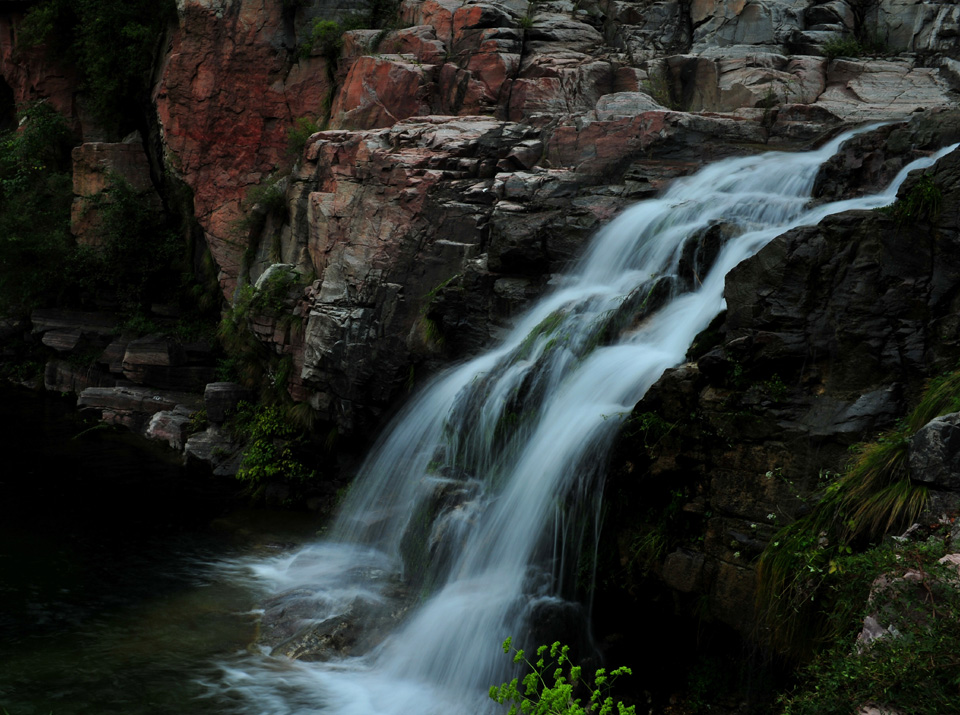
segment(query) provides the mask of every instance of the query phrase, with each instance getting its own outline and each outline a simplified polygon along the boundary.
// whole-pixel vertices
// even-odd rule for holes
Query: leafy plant
[[[268,481],[308,482],[316,476],[315,471],[306,466],[297,456],[295,450],[303,441],[303,436],[285,420],[283,410],[277,406],[254,406],[241,401],[232,423],[233,433],[246,442],[243,459],[236,478],[256,486]]]
[[[935,219],[939,216],[942,206],[942,191],[930,174],[925,174],[912,184],[904,196],[891,205],[879,209],[884,213],[891,215],[900,226],[906,221],[931,220]]]
[[[528,661],[523,650],[512,648],[512,639],[508,637],[502,645],[505,654],[513,653],[513,663],[526,666],[529,671],[522,681],[516,678],[499,686],[490,686],[489,697],[500,704],[510,704],[508,715],[523,713],[527,715],[583,715],[590,713],[608,715],[614,712],[614,700],[608,693],[614,681],[621,675],[628,675],[633,672],[627,667],[620,667],[608,673],[602,667],[595,672],[593,683],[583,683],[590,695],[584,705],[581,698],[575,697],[575,692],[581,680],[581,667],[573,664],[568,656],[569,647],[556,642],[550,646],[542,645],[537,650],[535,662]],[[617,715],[635,715],[635,706],[626,706],[621,702],[616,702]],[[546,660],[548,651],[550,662]]]
[[[849,607],[831,596],[833,587],[843,568],[843,560],[889,533],[913,522],[925,506],[928,490],[911,482],[905,465],[909,438],[936,416],[960,410],[960,370],[931,380],[914,411],[893,429],[883,434],[874,442],[857,446],[843,474],[825,488],[821,499],[811,511],[777,532],[761,556],[757,568],[758,585],[757,604],[772,644],[793,658],[805,658],[836,637],[837,611]]]

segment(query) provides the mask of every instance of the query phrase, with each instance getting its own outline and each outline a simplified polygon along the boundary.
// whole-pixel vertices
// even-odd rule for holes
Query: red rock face
[[[197,0],[187,0],[154,96],[170,164],[193,189],[196,215],[206,233],[211,252],[220,270],[220,282],[225,295],[229,297],[235,287],[246,242],[237,229],[246,192],[287,160],[287,133],[296,118],[303,116],[317,117],[329,88],[325,62],[317,57],[291,65],[282,41],[281,4],[259,0],[239,0],[218,11]]]
[[[76,74],[69,68],[62,67],[46,56],[44,48],[16,48],[17,29],[22,18],[20,13],[0,14],[0,75],[13,91],[13,100],[17,104],[44,99],[58,111],[68,117],[75,117]],[[81,127],[77,121],[74,128],[85,136],[90,134],[89,127]]]
[[[410,62],[400,55],[379,56],[360,56],[352,65],[338,94],[331,113],[331,128],[369,129],[391,126],[401,119],[430,113],[430,98],[437,69],[433,66]]]

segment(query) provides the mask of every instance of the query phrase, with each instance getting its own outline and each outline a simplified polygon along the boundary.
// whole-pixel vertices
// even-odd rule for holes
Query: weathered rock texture
[[[952,152],[927,172],[943,195],[943,208],[899,221],[892,212],[846,212],[782,235],[727,275],[727,309],[691,350],[690,362],[666,372],[635,409],[637,420],[650,413],[664,422],[626,437],[615,459],[612,488],[625,504],[650,504],[650,513],[643,519],[623,513],[622,527],[611,532],[623,565],[638,561],[636,534],[659,515],[673,493],[682,499],[666,526],[671,551],[646,565],[673,589],[691,599],[706,595],[709,616],[752,636],[754,628],[752,563],[776,529],[803,511],[820,478],[843,468],[851,444],[871,438],[905,414],[927,379],[954,365],[960,353],[956,321],[960,304],[960,222],[955,203],[960,200],[960,151]],[[879,174],[894,170],[920,146],[953,141],[960,119],[955,112],[905,127],[884,129],[864,138],[825,169],[818,185],[829,190],[841,176],[858,177],[865,187]],[[918,433],[911,448],[911,470],[916,480],[947,492],[956,489],[952,417],[934,421]],[[915,174],[901,187],[900,197],[908,196],[920,179]],[[863,190],[852,180],[848,192]]]

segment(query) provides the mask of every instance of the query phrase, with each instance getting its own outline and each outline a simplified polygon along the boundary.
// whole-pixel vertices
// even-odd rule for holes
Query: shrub
[[[300,117],[295,121],[294,126],[288,131],[288,153],[295,156],[299,156],[303,151],[309,138],[316,132],[320,131],[320,127],[314,119],[307,117]]]
[[[836,36],[823,44],[821,49],[825,57],[831,60],[841,57],[857,58],[867,56],[882,56],[890,53],[890,48],[886,39],[876,34],[863,33],[857,36],[851,35]]]
[[[583,682],[590,696],[585,705],[574,695],[581,678],[581,667],[573,665],[568,656],[569,647],[556,642],[550,646],[542,645],[537,650],[536,661],[532,662],[527,659],[523,650],[512,649],[512,638],[507,638],[502,645],[505,654],[513,653],[513,663],[527,667],[528,671],[522,681],[516,678],[499,686],[490,686],[489,697],[500,704],[510,704],[508,715],[523,713],[531,715],[584,715],[588,713],[608,715],[614,712],[614,700],[608,693],[613,683],[619,676],[631,674],[631,670],[623,666],[608,673],[602,668],[595,672],[593,683]],[[616,702],[617,715],[635,715],[635,706],[626,706],[621,702]],[[551,662],[546,660],[548,649]]]
[[[232,423],[233,433],[246,442],[243,459],[237,475],[238,479],[249,482],[256,487],[267,481],[308,482],[316,476],[315,472],[300,461],[294,450],[304,441],[298,430],[286,421],[283,410],[277,406],[255,406],[241,402]]]
[[[130,107],[143,106],[147,103],[151,70],[158,41],[168,22],[177,17],[175,0],[42,0],[27,11],[20,36],[20,43],[27,45],[46,43],[56,55],[77,69],[83,89],[89,98],[90,108],[105,128],[122,135],[132,129]]]
[[[73,240],[69,232],[70,208],[72,200],[72,182],[69,172],[70,133],[65,118],[46,104],[39,103],[20,107],[19,130],[0,134],[0,311],[26,311],[51,294],[59,294],[62,290],[61,271],[68,264]]]

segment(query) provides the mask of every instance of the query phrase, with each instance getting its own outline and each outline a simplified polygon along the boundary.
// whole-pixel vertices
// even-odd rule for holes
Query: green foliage
[[[911,482],[906,465],[908,441],[917,431],[936,416],[959,410],[960,404],[960,370],[931,381],[915,409],[893,429],[883,434],[874,442],[856,446],[844,473],[826,487],[820,500],[810,512],[778,531],[760,558],[757,568],[758,585],[757,602],[761,617],[767,626],[771,644],[793,658],[807,658],[819,647],[832,642],[837,636],[837,614],[849,606],[836,598],[836,583],[845,569],[843,561],[887,534],[914,522],[926,504],[927,489]]]
[[[206,430],[209,425],[208,416],[206,408],[202,408],[190,415],[190,419],[187,428],[187,433],[192,435]]]
[[[652,412],[632,413],[625,422],[623,429],[623,435],[629,437],[638,436],[642,437],[644,446],[648,450],[654,449],[660,442],[664,438],[677,427],[677,424],[665,420],[657,414]]]
[[[336,21],[317,19],[314,23],[309,38],[299,47],[299,52],[302,57],[307,57],[315,51],[323,57],[330,63],[335,65],[338,61],[343,42],[342,35],[346,30],[343,25]]]
[[[300,117],[295,121],[294,126],[288,131],[288,153],[295,156],[300,156],[302,153],[310,136],[319,131],[320,127],[315,120],[309,117]]]
[[[63,284],[62,271],[69,262],[73,241],[69,231],[72,184],[69,168],[70,132],[64,117],[44,103],[20,107],[20,129],[0,135],[0,311],[26,311],[48,295],[61,293]]]
[[[110,293],[130,315],[143,311],[158,296],[175,293],[180,286],[184,257],[181,242],[176,233],[165,225],[155,208],[119,176],[112,175],[108,189],[94,198],[94,205],[99,217],[96,245],[77,246],[70,268],[70,274],[80,290],[95,294]]]
[[[583,682],[590,694],[586,704],[574,695],[581,678],[581,667],[573,664],[568,657],[569,647],[556,642],[551,646],[541,645],[537,650],[535,663],[526,658],[524,651],[512,648],[512,638],[507,638],[503,644],[503,650],[506,655],[513,651],[513,663],[526,666],[529,671],[522,681],[516,678],[499,686],[490,686],[489,697],[500,704],[510,704],[508,715],[583,715],[590,713],[609,715],[614,712],[614,699],[608,694],[613,683],[619,676],[631,674],[631,670],[623,666],[608,673],[603,668],[596,670],[593,683]],[[617,715],[635,715],[635,706],[626,706],[621,702],[616,702]],[[547,661],[548,650],[551,661]]]
[[[285,184],[281,181],[286,176],[279,174],[274,174],[248,189],[245,197],[244,206],[248,211],[256,207],[265,215],[281,215],[286,209],[286,199]],[[305,142],[309,134],[302,140]]]
[[[960,713],[960,590],[954,566],[932,563],[944,553],[943,540],[934,538],[925,543],[898,550],[883,546],[844,559],[834,588],[836,601],[858,603],[860,608],[844,614],[854,626],[846,631],[833,647],[821,653],[803,669],[801,685],[783,699],[784,715],[847,715],[869,701],[906,713]],[[875,615],[883,626],[893,626],[898,635],[887,635],[858,650],[855,640],[858,626],[866,615]],[[882,575],[888,586],[876,590],[869,602],[865,590]],[[910,569],[914,580],[893,580]]]
[[[168,23],[176,17],[175,0],[42,0],[27,11],[20,35],[20,44],[29,45],[44,43],[65,61],[77,69],[92,112],[105,127],[116,132],[124,133],[130,130],[131,106],[145,106],[148,99],[150,75],[158,42]]]
[[[296,449],[303,443],[303,436],[298,429],[287,421],[284,411],[278,406],[255,406],[241,402],[232,422],[233,433],[245,441],[244,457],[236,477],[256,487],[267,481],[308,482],[315,478],[316,472],[305,465],[296,454]]]
[[[912,184],[906,194],[890,206],[883,207],[880,211],[892,216],[900,226],[907,221],[934,220],[938,217],[942,208],[942,190],[936,183],[932,175],[925,174]]]
[[[786,396],[788,389],[779,374],[774,373],[763,385],[764,391],[770,398],[773,402],[781,402]]]
[[[650,70],[647,78],[643,83],[645,89],[649,96],[660,105],[667,108],[677,110],[682,110],[682,103],[677,101],[675,98],[669,74],[666,69]]]
[[[890,53],[890,49],[886,40],[876,35],[865,34],[861,36],[847,35],[839,35],[832,38],[823,44],[821,49],[825,57],[831,60],[842,57],[857,58],[868,56],[882,56]]]
[[[384,31],[377,36],[374,45],[378,46],[389,30],[397,27],[398,0],[369,0],[368,8],[365,13],[358,13],[338,21],[315,19],[309,37],[301,45],[297,53],[302,57],[307,57],[315,52],[326,59],[331,71],[338,65],[343,43],[343,33],[360,29],[380,29]]]
[[[258,339],[251,328],[254,316],[263,316],[273,319],[278,327],[299,328],[301,319],[293,313],[292,296],[300,285],[297,274],[287,271],[276,271],[261,284],[259,291],[249,285],[239,286],[235,292],[233,304],[224,314],[216,333],[227,357],[218,364],[218,376],[222,379],[234,381],[259,390],[261,399],[272,404],[289,404],[291,400],[287,391],[287,385],[292,366],[290,355],[279,357]]]
[[[93,298],[118,304],[130,317],[142,314],[151,302],[178,294],[184,283],[194,284],[185,274],[187,257],[177,234],[168,227],[160,211],[117,175],[109,176],[109,188],[90,201],[98,219],[90,233],[92,245],[77,246],[69,229],[73,195],[69,153],[71,137],[65,118],[43,102],[21,108],[19,130],[0,135],[0,311],[23,312],[42,303],[67,302],[84,304]]]

